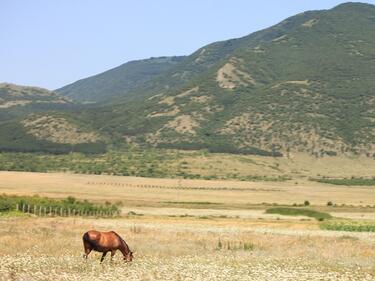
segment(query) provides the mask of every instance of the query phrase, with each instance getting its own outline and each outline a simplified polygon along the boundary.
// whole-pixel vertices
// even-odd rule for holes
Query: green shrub
[[[320,224],[320,228],[326,230],[344,231],[353,232],[375,232],[375,222],[361,221],[353,221],[345,220],[343,221],[327,221]]]
[[[313,181],[330,184],[336,185],[355,186],[375,186],[375,179],[373,178],[357,178],[353,177],[351,178],[322,178],[316,179],[312,178],[309,180]]]
[[[276,208],[270,208],[266,210],[267,215],[268,214],[277,214],[289,216],[303,216],[312,217],[318,220],[320,220],[329,219],[333,217],[330,214],[313,210],[296,208],[278,207]]]
[[[11,201],[7,198],[3,196],[1,196],[0,199],[0,212],[7,212],[12,210],[12,205]]]

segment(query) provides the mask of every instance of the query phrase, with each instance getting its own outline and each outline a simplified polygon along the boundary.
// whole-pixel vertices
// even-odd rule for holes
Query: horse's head
[[[131,262],[133,259],[133,252],[129,251],[124,257],[124,261],[129,262]]]

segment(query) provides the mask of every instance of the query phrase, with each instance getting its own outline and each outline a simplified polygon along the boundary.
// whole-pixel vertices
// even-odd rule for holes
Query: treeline
[[[119,205],[108,202],[104,204],[95,204],[86,200],[81,201],[71,196],[67,197],[68,198],[62,200],[36,196],[22,196],[0,195],[0,212],[20,211],[25,212],[31,213],[35,213],[35,210],[43,210],[45,214],[52,213],[56,214],[69,212],[73,215],[80,214],[100,214],[104,213],[109,214],[119,214],[120,210]]]
[[[174,149],[189,150],[206,150],[212,153],[225,153],[234,154],[253,155],[268,156],[277,157],[281,157],[284,155],[280,152],[276,151],[268,151],[260,149],[253,147],[246,147],[242,148],[240,147],[236,147],[230,144],[215,144],[197,143],[181,142],[179,143],[162,143],[158,145],[158,148]]]
[[[86,154],[98,154],[106,152],[106,145],[103,143],[88,143],[72,145],[64,144],[52,144],[42,145],[38,143],[34,144],[8,144],[0,143],[0,152],[5,152],[36,153],[46,153],[58,155],[62,154],[66,154],[74,152],[78,152]]]

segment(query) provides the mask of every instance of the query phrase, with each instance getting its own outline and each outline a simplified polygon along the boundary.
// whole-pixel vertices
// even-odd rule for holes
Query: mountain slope
[[[101,130],[122,140],[165,147],[196,148],[209,148],[214,150],[247,152],[278,151],[285,154],[291,151],[306,151],[316,155],[352,153],[371,154],[375,153],[375,78],[375,6],[366,4],[346,3],[329,10],[306,12],[287,19],[273,27],[242,38],[208,45],[186,58],[167,73],[135,90],[134,95],[138,92],[141,97],[138,101],[130,102],[124,98],[124,103],[102,108],[103,116],[89,111],[81,114],[81,118],[93,117]]]
[[[164,73],[174,66],[184,58],[182,57],[161,57],[159,58],[154,58],[129,62],[120,66],[94,76],[83,79],[56,90],[59,94],[81,102],[103,102],[122,95],[126,95],[130,91],[138,87],[144,83]]]
[[[84,123],[77,120],[69,112],[77,107],[72,102],[56,93],[41,88],[15,85],[14,84],[2,83],[0,86],[0,151],[46,151],[56,153],[64,153],[77,150],[88,152],[103,152],[105,149],[105,138]],[[57,111],[65,112],[59,114]]]
[[[4,110],[12,108],[18,108],[32,105],[41,104],[67,104],[71,103],[69,99],[63,97],[54,92],[41,88],[36,87],[22,86],[17,85],[8,83],[0,83],[0,110]]]
[[[7,83],[0,83],[0,122],[4,121],[36,111],[44,111],[48,109],[66,108],[72,105],[72,102],[68,99],[55,93],[45,89],[36,87],[23,86]]]

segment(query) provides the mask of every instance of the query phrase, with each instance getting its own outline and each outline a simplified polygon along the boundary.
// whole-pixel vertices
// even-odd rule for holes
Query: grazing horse
[[[92,250],[103,253],[100,261],[103,262],[104,258],[108,252],[111,252],[111,260],[115,254],[116,250],[120,250],[123,255],[126,262],[131,262],[133,258],[133,254],[130,250],[127,244],[118,234],[113,231],[107,232],[102,232],[91,230],[83,234],[83,242],[85,254],[84,256],[87,260],[88,255]]]

